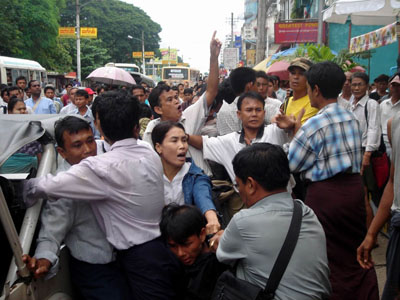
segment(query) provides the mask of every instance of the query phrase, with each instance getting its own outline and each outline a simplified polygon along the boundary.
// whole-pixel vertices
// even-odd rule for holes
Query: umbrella
[[[254,70],[259,71],[265,71],[267,67],[266,67],[268,62],[270,61],[271,57],[270,55],[269,57],[268,57],[253,67]]]
[[[355,25],[387,25],[395,22],[399,13],[396,9],[400,9],[400,2],[396,0],[337,0],[323,12],[323,21],[331,23],[338,23],[345,24],[348,18],[351,17],[351,23]]]
[[[114,67],[101,67],[95,70],[87,76],[87,79],[91,79],[94,81],[100,82],[111,85],[132,85],[136,84],[135,80],[133,78],[130,73],[120,68]]]
[[[272,64],[267,68],[266,73],[269,75],[273,75],[280,76],[278,77],[282,80],[289,80],[289,73],[288,68],[290,64],[289,62],[282,60],[280,61],[278,61]]]

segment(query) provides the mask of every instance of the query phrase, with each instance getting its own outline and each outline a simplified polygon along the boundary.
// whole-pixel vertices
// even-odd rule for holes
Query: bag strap
[[[367,129],[368,131],[368,124],[369,126],[368,121],[368,110],[367,105],[368,107],[368,102],[370,100],[366,100],[368,101],[366,102],[364,108],[364,113],[366,121]]]
[[[381,132],[380,139],[380,145],[378,149],[378,151],[383,152],[381,153],[386,152],[386,146],[383,139],[383,135]],[[368,108],[367,108],[369,100],[367,100],[367,101],[364,108],[364,113],[366,121],[367,129],[368,131],[368,124],[369,126],[368,119]]]
[[[268,280],[264,291],[264,295],[269,299],[273,299],[277,288],[285,271],[290,260],[298,240],[302,219],[303,212],[301,204],[294,200],[294,207],[293,214],[288,232],[282,247],[275,262]]]

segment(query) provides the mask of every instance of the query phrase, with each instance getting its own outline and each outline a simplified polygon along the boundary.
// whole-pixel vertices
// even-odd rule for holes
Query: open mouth
[[[179,153],[177,156],[179,160],[185,160],[186,158],[186,153]]]
[[[181,113],[182,109],[182,106],[180,104],[177,108],[179,112],[180,111]]]

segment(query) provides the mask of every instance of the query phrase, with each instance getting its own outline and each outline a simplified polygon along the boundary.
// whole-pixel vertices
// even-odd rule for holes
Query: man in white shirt
[[[239,96],[243,93],[251,91],[257,91],[256,82],[256,73],[253,69],[246,67],[240,67],[235,69],[230,73],[229,78],[230,83],[233,90],[236,95],[235,100],[231,103],[224,102],[217,115],[217,128],[219,135],[224,135],[241,130],[241,125],[240,121],[237,116],[237,104]]]
[[[69,99],[71,102],[67,105],[62,108],[60,112],[60,114],[70,114],[75,110],[78,108],[75,105],[75,95],[78,90],[78,88],[76,87],[72,87],[69,92]]]
[[[268,97],[268,85],[270,81],[270,79],[267,74],[263,71],[260,71],[256,72],[256,83],[257,91],[265,100],[265,125],[267,125],[271,124],[271,119],[280,111],[281,101],[271,98]]]
[[[388,120],[395,116],[396,114],[400,112],[400,77],[397,73],[390,81],[389,87],[390,91],[391,98],[385,100],[380,104],[381,120],[381,126],[383,137],[384,142],[386,147],[386,152],[391,159],[391,146],[388,139],[387,126]]]
[[[109,243],[118,251],[118,258],[127,278],[134,299],[142,299],[146,300],[155,299],[175,299],[176,294],[174,290],[174,272],[177,268],[176,261],[160,237],[159,222],[164,201],[163,169],[159,157],[155,151],[138,143],[139,121],[140,109],[139,102],[133,97],[121,92],[109,92],[103,94],[96,99],[96,125],[105,139],[111,146],[110,151],[98,156],[86,158],[66,171],[60,173],[55,176],[49,174],[43,177],[32,179],[26,182],[24,189],[25,202],[29,206],[37,199],[47,196],[51,200],[66,198],[76,201],[85,201],[90,204],[94,214]]]
[[[152,145],[151,134],[154,127],[162,121],[167,121],[180,122],[184,125],[186,133],[191,134],[200,134],[200,130],[205,123],[208,117],[210,108],[218,91],[219,73],[218,58],[222,44],[215,38],[216,32],[214,32],[210,45],[210,67],[209,78],[206,92],[202,95],[198,101],[190,106],[182,112],[180,100],[174,97],[175,93],[168,85],[160,85],[153,89],[149,97],[150,104],[154,112],[161,117],[153,120],[149,123],[143,136],[143,140]],[[197,166],[204,170],[207,174],[211,174],[209,168],[203,160],[202,153],[193,147],[189,147],[188,155],[190,155]]]

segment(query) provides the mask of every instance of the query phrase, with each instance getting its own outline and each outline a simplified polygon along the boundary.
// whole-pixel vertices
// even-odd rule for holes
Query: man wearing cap
[[[90,108],[93,102],[94,95],[95,93],[91,88],[87,87],[86,89],[85,87],[85,91],[88,93],[89,97],[88,100],[88,104],[87,104]]]
[[[392,153],[390,144],[388,140],[387,127],[388,120],[393,117],[400,112],[400,78],[399,74],[396,74],[391,78],[389,86],[391,98],[385,100],[380,104],[381,120],[381,126],[383,137],[385,143],[387,155],[391,158],[391,153]]]
[[[306,76],[303,74],[313,65],[311,61],[305,58],[297,58],[291,62],[288,69],[289,73],[289,79],[290,87],[293,91],[293,96],[288,99],[283,105],[284,114],[297,116],[304,107],[305,112],[301,120],[302,124],[317,113],[318,109],[311,107],[310,100],[307,94]]]

